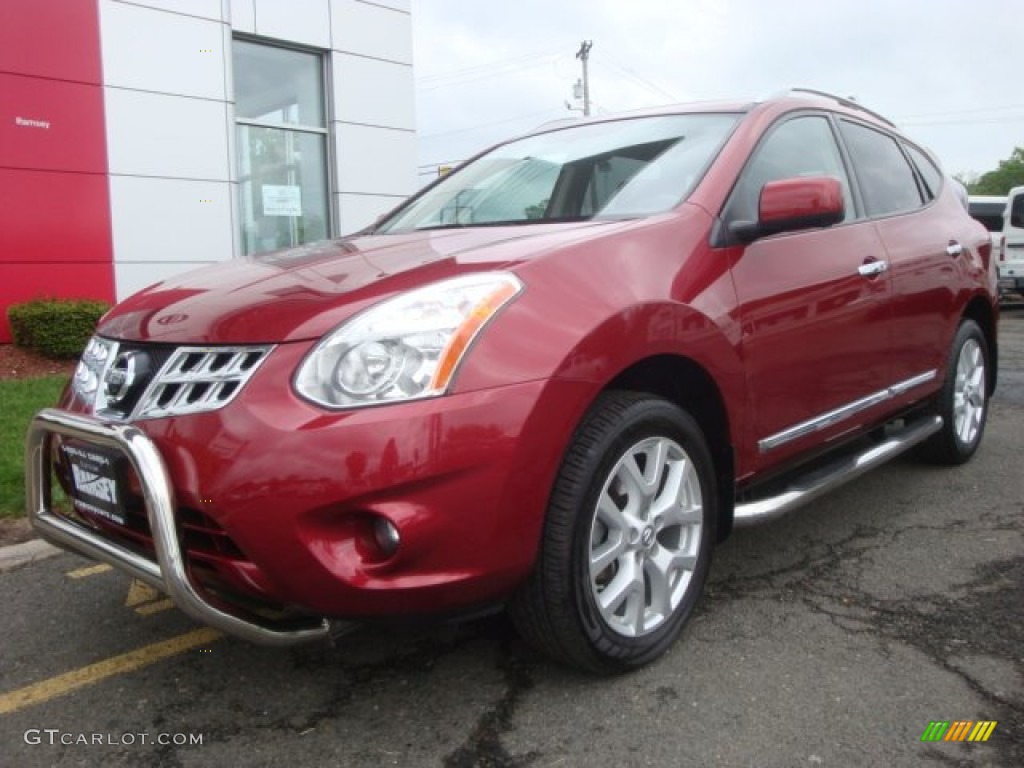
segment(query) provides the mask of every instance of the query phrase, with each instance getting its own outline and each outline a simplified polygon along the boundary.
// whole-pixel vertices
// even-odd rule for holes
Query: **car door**
[[[847,171],[837,143],[832,122],[824,113],[793,116],[773,126],[755,149],[723,211],[723,221],[756,220],[760,190],[767,181],[805,176],[832,176],[841,180],[847,212],[844,222],[830,228],[799,231],[765,237],[732,251],[732,272],[738,300],[742,352],[746,370],[755,470],[769,467],[815,445],[860,426],[872,414],[871,396],[884,389],[890,380],[890,282],[885,267],[883,247],[874,224],[858,218]]]
[[[953,195],[935,199],[942,185],[942,175],[920,151],[905,143],[902,148],[892,136],[851,119],[839,120],[840,131],[852,159],[867,215],[874,220],[886,251],[893,290],[893,383],[912,390],[908,383],[927,386],[929,382],[942,377],[961,298],[958,294],[965,282],[958,274],[971,270],[972,250],[976,254],[980,232]],[[904,151],[913,159],[913,166]]]

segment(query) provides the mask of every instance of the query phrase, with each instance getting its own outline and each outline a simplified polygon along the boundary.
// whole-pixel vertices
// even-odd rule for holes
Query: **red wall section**
[[[102,83],[99,38],[98,0],[0,0],[0,71],[49,78],[70,80],[98,85]]]
[[[34,298],[55,296],[63,298],[102,298],[114,295],[113,275],[109,264],[102,263],[32,264],[0,264],[0,289],[5,297],[5,304],[27,301]],[[6,327],[6,309],[4,319]]]
[[[99,30],[98,0],[0,0],[0,343],[11,340],[5,311],[10,304],[41,296],[114,300],[114,285],[110,209]]]
[[[107,169],[102,87],[92,85],[5,74],[0,74],[0,167],[43,169],[92,173],[106,173]]]
[[[98,174],[66,173],[0,168],[0,264],[18,263],[109,262],[112,249],[109,219],[109,188],[106,176]],[[6,295],[4,283],[0,282],[0,295]]]

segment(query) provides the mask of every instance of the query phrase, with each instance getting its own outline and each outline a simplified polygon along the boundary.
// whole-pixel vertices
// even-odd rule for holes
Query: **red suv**
[[[469,161],[358,235],[218,265],[155,285],[122,303],[104,318],[59,406],[37,415],[28,437],[30,516],[45,539],[112,564],[168,593],[191,616],[239,636],[275,645],[329,637],[367,620],[428,614],[458,617],[505,604],[525,638],[557,659],[599,672],[635,668],[664,652],[679,634],[702,591],[714,545],[735,526],[778,516],[913,446],[940,463],[966,462],[979,446],[996,377],[997,280],[988,233],[965,211],[933,159],[877,115],[843,99],[807,91],[760,103],[703,104],[553,126],[498,146]],[[52,503],[53,477],[71,501]]]

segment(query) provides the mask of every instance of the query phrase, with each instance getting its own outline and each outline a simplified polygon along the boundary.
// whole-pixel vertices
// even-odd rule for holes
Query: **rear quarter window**
[[[926,154],[912,145],[903,144],[920,176],[928,200],[935,199],[941,190],[943,178],[943,174]]]
[[[844,120],[840,122],[841,133],[847,145],[864,199],[868,216],[872,217],[889,215],[913,210],[922,206],[922,200],[914,172],[896,141],[890,136],[857,123]]]

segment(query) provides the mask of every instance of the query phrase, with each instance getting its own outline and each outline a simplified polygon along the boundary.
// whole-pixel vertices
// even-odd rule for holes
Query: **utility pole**
[[[592,47],[592,41],[583,41],[575,57],[581,60],[583,77],[582,76],[583,92],[583,113],[585,117],[591,115],[590,104],[589,78],[588,67],[589,54]]]

